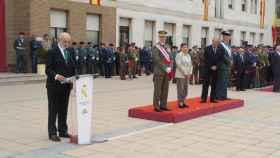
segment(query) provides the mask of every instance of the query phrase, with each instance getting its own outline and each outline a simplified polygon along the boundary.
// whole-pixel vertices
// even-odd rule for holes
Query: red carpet
[[[268,86],[256,89],[259,91],[266,92],[273,92],[273,85],[269,86]]]
[[[192,119],[203,116],[208,115],[227,110],[244,106],[244,102],[243,100],[233,99],[224,101],[217,103],[210,103],[209,101],[206,103],[200,103],[200,99],[198,98],[192,98],[187,100],[187,104],[191,107],[190,108],[180,109],[177,106],[177,101],[168,102],[168,108],[172,110],[173,111],[159,112],[155,112],[152,105],[138,107],[130,109],[129,109],[128,113],[129,117],[139,118],[141,119],[152,120],[161,122],[176,123]]]

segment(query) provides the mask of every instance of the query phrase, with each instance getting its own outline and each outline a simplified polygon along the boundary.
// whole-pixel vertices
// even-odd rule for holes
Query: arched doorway
[[[0,72],[7,71],[6,58],[6,39],[5,22],[5,0],[0,0]]]

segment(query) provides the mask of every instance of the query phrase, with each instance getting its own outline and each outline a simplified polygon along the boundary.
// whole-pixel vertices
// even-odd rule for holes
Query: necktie
[[[67,64],[69,61],[69,54],[67,50],[68,49],[64,49],[64,58]]]
[[[216,53],[216,48],[213,48],[214,56]]]

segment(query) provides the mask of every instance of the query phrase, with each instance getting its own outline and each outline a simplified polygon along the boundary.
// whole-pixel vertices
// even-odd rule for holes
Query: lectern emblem
[[[87,88],[86,84],[83,84],[81,90],[81,96],[85,97],[83,98],[88,98],[87,89]]]

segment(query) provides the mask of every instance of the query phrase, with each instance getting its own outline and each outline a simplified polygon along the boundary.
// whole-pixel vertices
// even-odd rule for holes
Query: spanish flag
[[[203,20],[208,21],[208,11],[209,7],[208,9],[209,5],[208,0],[204,0],[204,11]]]
[[[98,5],[98,7],[101,3],[101,0],[90,0],[90,4],[93,5]]]
[[[272,27],[272,38],[273,46],[275,46],[277,41],[277,22],[276,15],[273,16]]]
[[[263,29],[264,28],[265,14],[265,0],[260,0],[260,28]]]

